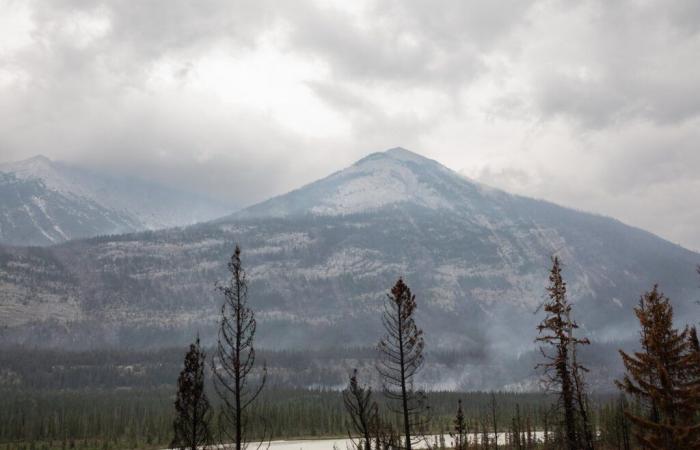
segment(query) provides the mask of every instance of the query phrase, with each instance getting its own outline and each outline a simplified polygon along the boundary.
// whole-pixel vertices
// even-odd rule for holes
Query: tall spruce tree
[[[693,349],[692,336],[687,329],[680,331],[673,326],[673,309],[668,298],[655,285],[652,290],[644,294],[635,312],[641,326],[641,351],[630,354],[620,350],[626,372],[624,378],[616,383],[624,392],[637,398],[647,406],[648,413],[644,415],[626,411],[635,429],[635,435],[641,444],[650,449],[681,450],[700,449],[700,425],[697,414],[700,406],[700,382],[695,371],[698,361],[698,353]]]
[[[220,434],[223,440],[233,443],[235,450],[240,450],[246,447],[248,440],[247,432],[251,421],[249,409],[261,392],[266,382],[266,368],[263,367],[259,377],[254,381],[252,374],[255,365],[256,357],[254,342],[257,324],[253,310],[247,304],[247,284],[246,275],[241,262],[241,251],[238,244],[227,266],[231,275],[228,284],[218,287],[225,297],[220,311],[221,315],[216,353],[212,361],[212,370],[214,374],[214,386],[223,403],[219,418]],[[257,380],[257,386],[251,383]],[[264,435],[257,438],[264,439]]]
[[[419,436],[426,424],[427,403],[424,392],[414,389],[414,377],[422,365],[424,344],[422,330],[415,324],[414,315],[416,308],[415,296],[400,277],[387,296],[383,317],[383,323],[386,334],[380,341],[378,346],[381,357],[377,368],[383,382],[385,396],[390,400],[390,408],[401,416],[404,448],[409,450],[418,442],[422,440]]]
[[[546,362],[537,365],[543,370],[543,380],[547,387],[558,392],[558,405],[563,412],[564,443],[567,450],[589,449],[592,445],[592,434],[585,432],[590,426],[587,411],[585,385],[582,372],[586,369],[575,360],[577,346],[589,344],[589,340],[576,337],[573,332],[579,327],[572,318],[571,307],[567,300],[566,287],[561,271],[561,264],[558,257],[554,257],[549,277],[548,300],[544,305],[545,318],[538,327],[539,336],[535,339],[553,349],[548,352],[543,346],[539,348]]]
[[[351,421],[352,430],[348,430],[349,438],[354,440],[353,435],[360,436],[359,442],[354,443],[355,447],[360,450],[371,450],[372,430],[372,425],[376,422],[375,417],[378,413],[378,405],[372,401],[372,392],[371,388],[361,385],[357,379],[358,373],[356,368],[349,378],[348,386],[343,392],[343,397],[344,405],[350,417]]]
[[[184,367],[180,373],[177,384],[178,388],[175,404],[176,417],[173,423],[174,437],[171,444],[172,448],[196,450],[200,447],[204,447],[211,443],[211,436],[209,427],[210,415],[210,405],[204,389],[204,376],[205,354],[201,349],[198,335],[195,343],[191,344],[189,350],[184,359]]]

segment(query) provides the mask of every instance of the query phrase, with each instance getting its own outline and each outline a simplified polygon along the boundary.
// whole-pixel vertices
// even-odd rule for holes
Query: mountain
[[[125,231],[138,229],[138,224],[130,216],[106,208],[92,200],[63,194],[57,191],[49,189],[40,179],[19,179],[13,173],[0,173],[0,242],[18,245],[45,245],[78,237],[92,236],[110,231]]]
[[[133,178],[115,178],[63,163],[52,161],[43,156],[37,156],[23,161],[0,164],[0,242],[13,245],[49,245],[73,239],[108,234],[114,234],[194,224],[218,217],[230,211],[222,205],[203,196],[183,192]]]
[[[424,328],[428,348],[461,349],[495,360],[511,361],[532,350],[552,254],[562,257],[569,294],[581,329],[596,342],[637,339],[637,325],[632,311],[641,293],[656,283],[673,299],[679,321],[689,321],[698,315],[693,300],[700,298],[694,266],[700,261],[700,255],[618,221],[499,191],[473,182],[430,160],[399,148],[368,156],[349,167],[297,190],[211,222],[182,228],[73,241],[46,248],[0,248],[0,319],[7,325],[1,340],[43,346],[99,347],[106,346],[156,347],[183,344],[199,331],[206,342],[214,340],[220,295],[214,284],[226,280],[226,264],[236,243],[241,244],[248,275],[250,304],[257,310],[259,346],[277,348],[318,348],[373,345],[381,333],[380,315],[386,292],[401,275],[417,296],[419,325]]]

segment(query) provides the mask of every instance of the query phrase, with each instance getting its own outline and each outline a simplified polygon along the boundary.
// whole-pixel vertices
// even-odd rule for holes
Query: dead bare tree
[[[241,251],[238,244],[227,266],[231,275],[228,284],[217,287],[224,294],[224,301],[221,308],[221,315],[216,354],[212,361],[212,370],[214,374],[214,385],[217,393],[223,401],[223,407],[219,418],[220,435],[222,439],[233,443],[235,450],[246,449],[249,441],[247,434],[251,418],[248,410],[261,393],[266,381],[266,368],[263,367],[255,387],[251,385],[256,356],[253,344],[257,325],[253,310],[248,307],[246,276],[241,263]],[[265,436],[258,436],[261,442],[265,442]]]
[[[422,330],[418,328],[414,320],[416,305],[415,297],[400,277],[387,296],[383,318],[383,323],[386,333],[378,345],[381,356],[377,369],[382,379],[385,396],[390,400],[389,407],[395,412],[401,415],[405,450],[410,450],[414,444],[423,440],[420,436],[427,424],[427,402],[424,392],[414,389],[414,377],[422,365],[424,343]]]
[[[592,435],[585,430],[590,430],[586,406],[585,385],[582,378],[582,371],[586,370],[575,361],[576,346],[588,344],[588,340],[575,337],[573,331],[579,327],[571,318],[571,306],[568,302],[566,294],[566,285],[561,274],[561,265],[558,257],[554,257],[549,279],[550,284],[547,288],[549,299],[544,305],[546,317],[538,327],[539,335],[536,340],[550,346],[554,351],[550,354],[543,347],[539,348],[546,362],[537,365],[544,370],[543,379],[548,388],[556,390],[559,396],[559,405],[563,410],[565,446],[568,450],[590,449],[592,445]]]

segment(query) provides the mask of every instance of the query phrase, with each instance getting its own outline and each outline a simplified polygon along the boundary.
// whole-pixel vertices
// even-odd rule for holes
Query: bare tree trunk
[[[229,283],[218,288],[224,295],[224,301],[221,308],[221,318],[216,355],[212,362],[216,391],[223,401],[223,407],[220,418],[220,435],[233,444],[236,450],[243,450],[247,443],[246,429],[249,419],[247,410],[260,394],[266,382],[266,368],[263,367],[258,385],[252,389],[248,384],[255,364],[255,351],[253,344],[257,324],[252,310],[247,305],[247,283],[241,260],[241,250],[237,245],[228,265],[231,276]],[[266,438],[262,435],[261,440]]]
[[[350,416],[354,433],[359,434],[363,439],[362,444],[354,444],[358,449],[371,450],[372,426],[374,425],[378,431],[381,426],[378,416],[378,408],[376,404],[372,402],[372,392],[370,388],[361,386],[357,378],[358,369],[355,369],[349,380],[348,386],[343,392],[343,399],[346,410]],[[350,438],[353,439],[351,431],[347,430]]]

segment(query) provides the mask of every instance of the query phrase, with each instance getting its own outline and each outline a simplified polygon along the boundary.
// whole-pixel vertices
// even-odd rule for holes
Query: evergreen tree
[[[205,354],[200,347],[199,336],[191,346],[184,359],[184,367],[180,373],[177,384],[178,388],[175,404],[176,417],[173,424],[174,437],[170,447],[175,448],[193,450],[208,445],[211,437],[209,427],[210,413],[210,405],[204,389],[204,376]]]
[[[586,433],[579,428],[589,428],[588,417],[585,402],[585,395],[583,379],[581,373],[584,369],[575,359],[576,349],[578,345],[590,343],[587,339],[581,339],[574,336],[574,330],[579,327],[571,317],[571,306],[568,302],[566,294],[566,286],[561,273],[561,265],[558,257],[553,257],[553,264],[549,277],[550,284],[547,288],[549,300],[544,304],[545,318],[538,327],[539,335],[536,340],[553,348],[553,352],[549,353],[542,346],[540,350],[546,361],[537,366],[544,370],[543,379],[548,388],[556,390],[559,396],[559,405],[563,412],[563,420],[565,440],[565,449],[570,450],[580,450],[587,447],[586,442]]]
[[[344,405],[351,419],[352,429],[348,431],[352,440],[352,434],[360,435],[360,442],[355,444],[356,448],[362,450],[371,450],[372,425],[375,420],[374,416],[378,414],[376,404],[372,402],[372,392],[371,388],[362,386],[357,379],[357,369],[355,369],[349,379],[348,385],[343,392],[343,399]]]
[[[256,356],[253,344],[256,331],[256,322],[253,310],[248,307],[246,274],[242,267],[240,247],[237,245],[228,265],[231,276],[228,284],[219,288],[225,297],[221,309],[221,318],[218,336],[216,355],[212,362],[216,390],[224,404],[219,416],[220,433],[223,439],[233,443],[235,450],[244,449],[248,440],[247,432],[250,425],[249,409],[264,387],[266,379],[266,370],[264,366],[259,381],[256,386],[251,385],[251,373],[254,368]],[[265,436],[258,436],[261,440]]]
[[[381,356],[377,369],[383,381],[385,395],[390,401],[390,407],[401,416],[404,442],[404,449],[410,450],[415,443],[422,439],[416,439],[416,432],[421,432],[426,423],[425,413],[427,410],[425,394],[414,389],[414,377],[422,365],[424,343],[422,330],[417,327],[414,318],[416,307],[415,297],[400,277],[387,297],[383,318],[383,323],[386,333],[378,345]]]
[[[456,415],[453,422],[453,430],[450,434],[454,442],[454,450],[468,450],[468,431],[465,418],[462,407],[462,402],[461,398],[458,402],[458,407]]]
[[[636,397],[645,404],[650,411],[645,415],[628,410],[627,414],[635,428],[635,434],[640,443],[651,449],[680,450],[700,449],[700,425],[697,420],[697,414],[700,403],[700,381],[697,376],[698,353],[694,349],[692,333],[687,330],[680,331],[673,327],[673,310],[668,298],[661,293],[656,285],[645,294],[635,312],[642,328],[641,337],[642,350],[631,355],[620,350],[626,372],[624,378],[616,383],[625,392]]]

